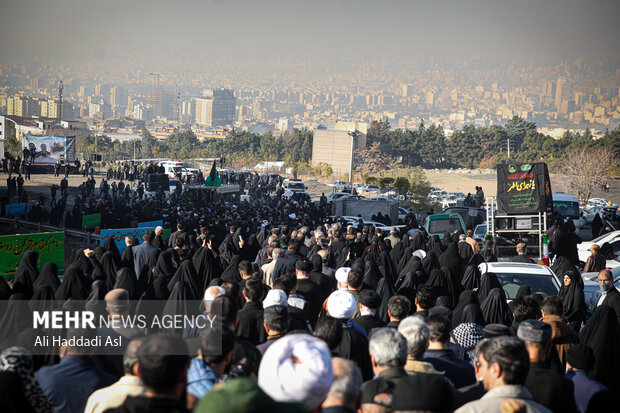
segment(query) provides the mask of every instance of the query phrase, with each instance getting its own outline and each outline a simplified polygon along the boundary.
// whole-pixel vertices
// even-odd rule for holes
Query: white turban
[[[288,306],[286,293],[284,291],[277,289],[271,289],[267,294],[263,302],[263,308],[265,308],[276,305]]]
[[[330,316],[339,319],[350,319],[356,311],[356,301],[352,294],[344,290],[338,290],[329,295],[327,303],[327,309]]]
[[[347,284],[347,279],[350,268],[348,267],[342,267],[337,269],[335,273],[335,277],[339,283],[343,284]]]
[[[328,346],[323,340],[307,334],[291,334],[283,337],[274,342],[263,355],[258,374],[258,384],[264,391],[276,401],[287,402],[293,401],[305,403],[309,410],[318,407],[326,397],[330,389],[333,379],[331,356]]]

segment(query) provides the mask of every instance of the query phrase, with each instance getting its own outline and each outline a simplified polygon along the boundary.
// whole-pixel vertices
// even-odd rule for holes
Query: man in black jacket
[[[601,305],[605,305],[609,306],[613,308],[616,314],[618,323],[620,324],[620,293],[614,286],[614,282],[612,273],[608,270],[601,270],[598,275],[598,281],[602,292],[597,302],[597,307]]]
[[[360,316],[353,318],[354,323],[366,331],[368,335],[373,328],[378,328],[385,327],[386,324],[376,314],[377,309],[380,305],[380,298],[374,290],[362,290],[359,295],[359,304]]]
[[[544,363],[545,359],[550,353],[552,344],[551,345],[552,330],[550,325],[539,320],[528,319],[520,323],[517,334],[519,338],[525,342],[530,357],[530,367],[526,378],[525,385],[536,401],[555,412],[576,412],[576,408],[574,396],[574,387],[572,381],[547,367]]]
[[[299,240],[293,239],[288,243],[288,249],[284,256],[279,258],[276,264],[272,275],[272,279],[275,280],[287,273],[295,273],[295,266],[298,259],[304,258],[304,256],[300,254],[300,250],[301,246]]]
[[[238,337],[256,345],[260,344],[266,340],[266,333],[263,324],[263,315],[264,311],[261,301],[263,297],[263,290],[261,280],[254,278],[250,278],[245,283],[242,293],[246,302],[238,314],[238,323],[235,331]]]

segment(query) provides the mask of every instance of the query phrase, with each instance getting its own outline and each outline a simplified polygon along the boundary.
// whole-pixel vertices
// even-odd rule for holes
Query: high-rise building
[[[7,114],[12,115],[24,117],[29,117],[36,116],[40,115],[40,102],[36,99],[24,96],[13,96],[8,98],[7,105]]]
[[[175,101],[175,97],[174,93],[165,90],[159,87],[155,87],[148,92],[148,102],[152,109],[154,117],[163,117],[171,119],[175,116],[176,112]]]
[[[402,96],[403,98],[407,98],[412,96],[414,91],[414,85],[412,84],[403,84],[402,87]]]
[[[127,90],[123,87],[119,86],[115,86],[110,89],[110,98],[109,102],[112,107],[123,108],[127,106],[127,96],[128,98]]]
[[[203,90],[203,98],[195,98],[195,122],[200,125],[212,127],[231,125],[235,122],[235,98],[232,90],[223,89]]]
[[[567,82],[566,78],[562,76],[561,76],[557,79],[556,86],[555,94],[555,98],[554,102],[557,109],[560,109],[562,103],[564,90],[564,86]]]

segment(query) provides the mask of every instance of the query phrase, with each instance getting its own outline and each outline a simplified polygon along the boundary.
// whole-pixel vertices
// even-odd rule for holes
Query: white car
[[[620,252],[620,229],[600,236],[596,238],[591,241],[585,241],[577,245],[578,251],[579,260],[585,263],[591,254],[590,249],[593,244],[597,244],[600,248],[604,244],[608,242],[610,243],[613,249],[614,253]],[[614,268],[620,266],[620,262],[613,260],[607,260],[606,267],[610,268]]]
[[[327,185],[338,189],[344,189],[347,185],[348,183],[342,180],[337,180]]]
[[[533,294],[538,294],[544,297],[557,295],[561,286],[560,281],[551,269],[545,265],[513,262],[487,262],[479,264],[479,269],[482,274],[489,272],[495,273],[503,288],[508,301],[514,300],[520,287],[526,285],[530,287]]]
[[[596,206],[607,206],[609,202],[608,200],[601,198],[592,198],[588,200],[586,204],[586,208],[588,208]]]
[[[605,215],[609,214],[610,215],[614,213],[618,208],[615,204],[611,206],[596,206],[583,210],[583,217],[586,223],[587,224],[591,224],[596,214],[600,214],[601,218]]]
[[[365,199],[368,200],[377,201],[380,200],[393,201],[393,199],[386,196],[375,196],[373,197],[369,197]]]

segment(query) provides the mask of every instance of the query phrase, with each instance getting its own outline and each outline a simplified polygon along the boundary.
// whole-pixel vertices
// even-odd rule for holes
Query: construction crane
[[[59,122],[62,121],[62,114],[63,98],[63,94],[64,84],[62,80],[59,80],[58,85],[58,95],[59,103],[58,112],[58,116]]]

